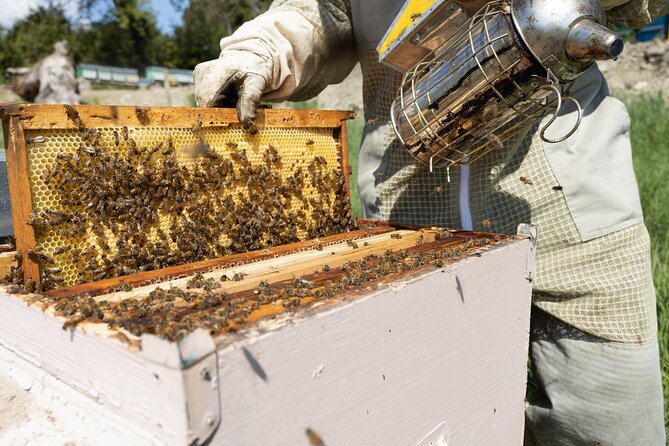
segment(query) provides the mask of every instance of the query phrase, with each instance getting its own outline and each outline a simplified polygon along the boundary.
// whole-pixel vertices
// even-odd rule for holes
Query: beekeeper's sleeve
[[[669,0],[601,0],[602,5],[606,11],[608,20],[617,26],[625,28],[640,28],[646,26],[657,18],[665,14],[669,13]]]
[[[341,82],[351,70],[355,62],[355,54],[351,21],[350,0],[275,0],[267,12],[244,24],[232,35],[221,40],[221,57],[225,57],[226,50],[248,51],[271,58],[273,68],[262,99],[273,101],[292,100],[306,100],[316,95],[329,84]]]

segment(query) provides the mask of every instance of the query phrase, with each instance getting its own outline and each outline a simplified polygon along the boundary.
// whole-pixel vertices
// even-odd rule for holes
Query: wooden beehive
[[[198,264],[207,272],[138,287],[128,292],[108,292],[107,283],[82,285],[41,295],[10,294],[8,286],[0,286],[0,363],[57,416],[74,418],[96,444],[311,444],[318,439],[328,445],[371,444],[522,444],[523,406],[535,233],[527,232],[515,237],[361,222],[361,230],[219,259],[217,264]]]
[[[7,164],[17,248],[22,255],[25,283],[43,284],[42,289],[79,284],[147,270],[152,270],[337,233],[348,229],[351,223],[348,186],[345,120],[351,116],[349,112],[270,110],[260,111],[256,128],[245,129],[239,124],[234,109],[213,109],[40,105],[6,105],[0,110],[7,143]]]
[[[45,267],[71,272],[63,286],[36,293],[16,285],[0,285],[0,363],[55,412],[66,410],[98,444],[331,444],[521,444],[523,404],[535,235],[527,226],[515,237],[349,219],[345,121],[348,113],[311,111],[260,111],[257,133],[241,129],[232,110],[170,109],[137,109],[124,107],[76,107],[76,114],[60,106],[14,106],[3,108],[14,221],[23,277],[36,283],[49,280]],[[153,248],[139,257],[152,268],[91,281],[74,273],[82,267],[67,249],[62,261],[53,253],[64,241],[52,241],[63,222],[35,231],[35,221],[53,184],[43,182],[59,152],[88,160],[122,151],[151,147],[166,135],[185,168],[197,172],[199,163],[236,158],[232,170],[262,168],[273,146],[282,162],[278,182],[301,187],[277,208],[277,220],[268,219],[267,232],[257,231],[251,241],[193,262],[189,257],[169,265],[152,265],[162,253]],[[243,214],[236,224],[254,225],[244,199],[253,196],[264,203],[251,209],[264,214],[276,192],[232,181],[238,196],[231,212],[218,202],[204,208],[203,215],[220,216]],[[106,253],[97,238],[118,249],[118,234],[112,226],[101,232],[89,225],[66,241],[96,246],[98,262]],[[127,250],[169,236],[160,218],[137,230]],[[85,213],[88,206],[48,203],[49,210]],[[212,220],[211,225],[223,225],[217,242],[223,244],[231,234],[224,221]],[[87,133],[98,135],[103,144],[89,145]],[[2,253],[0,263],[13,259],[14,253]],[[209,196],[221,191],[220,186],[200,193]],[[280,218],[295,222],[288,228],[277,223]],[[300,167],[309,174],[296,183]],[[324,189],[316,179],[333,183]],[[248,162],[237,152],[244,149]]]

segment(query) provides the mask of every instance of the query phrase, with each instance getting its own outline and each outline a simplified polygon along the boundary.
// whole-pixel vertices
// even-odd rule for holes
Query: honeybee
[[[487,230],[489,229],[491,225],[491,221],[488,219],[484,219],[482,222],[482,227]]]
[[[115,146],[118,146],[120,144],[119,133],[115,130],[114,129],[113,134],[114,142]]]
[[[146,125],[149,123],[149,113],[148,108],[138,106],[138,107],[135,108],[135,113],[138,120],[141,124]]]
[[[26,143],[30,145],[32,145],[38,143],[43,143],[45,142],[45,138],[42,136],[37,136],[34,138],[30,138],[26,139]]]
[[[124,141],[128,141],[129,135],[129,131],[127,126],[123,126],[121,130],[121,134],[122,136]]]
[[[533,185],[533,183],[530,179],[523,176],[522,175],[519,179],[523,184],[528,185]]]
[[[77,126],[79,131],[84,131],[85,129],[78,112],[74,106],[70,104],[63,104],[68,118]]]
[[[239,272],[237,273],[235,273],[232,278],[233,281],[239,281],[243,280],[246,275],[248,275],[247,273]]]
[[[398,233],[394,233],[390,235],[391,238],[396,239],[401,239],[404,237],[400,234]]]
[[[310,145],[314,145],[315,143],[316,142],[312,139],[308,139],[305,141],[305,145],[310,146]]]
[[[82,151],[91,155],[96,155],[97,153],[95,147],[82,145],[80,147]]]

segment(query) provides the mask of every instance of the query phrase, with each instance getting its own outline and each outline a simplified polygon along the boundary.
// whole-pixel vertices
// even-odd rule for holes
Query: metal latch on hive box
[[[204,444],[215,432],[221,422],[216,345],[211,336],[205,330],[199,329],[175,342],[165,340],[153,335],[142,335],[142,356],[149,361],[153,370],[154,388],[149,393],[149,405],[156,422],[179,444],[198,445]]]

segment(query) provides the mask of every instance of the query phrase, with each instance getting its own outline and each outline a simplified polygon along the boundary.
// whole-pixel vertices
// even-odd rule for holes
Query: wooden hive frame
[[[44,130],[74,130],[84,127],[168,127],[191,127],[194,122],[200,122],[202,129],[240,125],[234,109],[204,109],[190,108],[99,106],[74,106],[76,120],[67,114],[62,105],[35,105],[13,104],[0,106],[0,114],[3,124],[7,155],[7,167],[17,252],[22,256],[22,269],[24,280],[40,281],[40,265],[26,253],[37,245],[35,229],[28,223],[33,212],[33,203],[29,173],[29,151],[25,132]],[[280,110],[259,110],[256,124],[257,128],[331,128],[337,144],[339,167],[345,182],[343,193],[338,199],[348,203],[350,190],[348,171],[346,120],[352,118],[352,113],[340,111]],[[182,268],[169,274],[183,274]],[[141,276],[130,280],[143,281]]]

